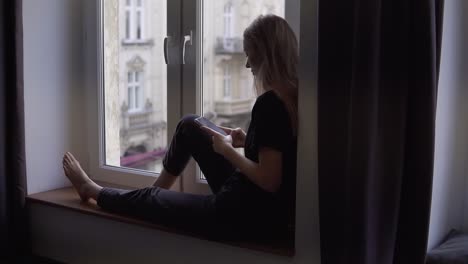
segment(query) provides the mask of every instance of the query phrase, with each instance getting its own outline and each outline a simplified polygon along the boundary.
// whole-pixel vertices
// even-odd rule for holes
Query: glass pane
[[[269,11],[284,18],[285,6],[285,0],[203,0],[203,29],[202,88],[202,115],[209,119],[217,125],[235,128],[240,127],[246,131],[250,123],[251,110],[256,98],[256,94],[253,84],[253,77],[249,69],[245,69],[246,57],[243,50],[243,31],[256,17]],[[200,172],[200,178],[204,181],[204,177]],[[244,149],[238,149],[242,154]]]
[[[137,11],[136,14],[137,14],[136,19],[137,20],[136,23],[136,37],[137,39],[141,39],[142,38],[141,29],[141,11]]]
[[[228,63],[225,63],[224,66],[224,97],[225,99],[229,99],[231,94],[231,81],[230,68]]]
[[[135,83],[139,83],[139,78],[140,72],[136,72],[134,73],[135,77]]]
[[[133,72],[129,72],[128,75],[128,82],[130,85],[133,81]]]
[[[103,0],[103,35],[104,43],[103,47],[104,59],[104,107],[105,151],[105,165],[132,168],[158,172],[162,169],[162,162],[167,146],[167,71],[163,55],[163,40],[166,35],[167,0],[136,1],[124,0]],[[145,31],[144,41],[136,42],[135,38],[140,37],[143,24],[147,27]],[[135,5],[141,5],[141,9],[136,10]],[[136,17],[140,22],[134,23]],[[127,5],[133,5],[130,9]]]
[[[125,24],[126,22],[126,39],[130,39],[131,38],[130,33],[130,11],[126,11]]]
[[[251,109],[256,97],[255,90],[253,86],[253,77],[250,71],[245,68],[246,58],[243,49],[243,30],[259,15],[265,13],[265,10],[271,11],[284,18],[285,0],[203,0],[203,48],[202,95],[202,114],[218,125],[230,127],[240,127],[246,130],[250,122]]]
[[[133,87],[129,86],[128,89],[128,106],[129,110],[133,110],[134,108],[134,102],[133,91]]]
[[[141,109],[141,92],[140,88],[137,83],[137,86],[135,86],[135,108],[137,109]]]

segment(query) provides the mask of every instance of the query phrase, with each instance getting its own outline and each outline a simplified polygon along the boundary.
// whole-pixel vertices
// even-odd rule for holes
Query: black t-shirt
[[[249,211],[253,214],[264,214],[272,210],[282,218],[290,218],[294,211],[295,201],[297,140],[293,133],[289,115],[283,102],[273,91],[268,91],[258,97],[252,111],[251,123],[248,129],[245,144],[245,156],[249,159],[255,162],[259,163],[259,152],[262,147],[272,148],[282,153],[282,182],[279,191],[275,193],[271,193],[262,189],[251,181],[238,170],[226,181],[219,196],[223,203],[223,207],[238,208],[244,212]]]
[[[281,199],[290,199],[290,196],[295,196],[296,157],[297,149],[297,141],[293,134],[290,118],[283,101],[271,90],[258,97],[252,111],[252,120],[248,130],[245,145],[245,156],[251,160],[258,163],[259,159],[259,152],[261,147],[265,147],[274,149],[282,153],[282,183],[280,187],[279,194]]]

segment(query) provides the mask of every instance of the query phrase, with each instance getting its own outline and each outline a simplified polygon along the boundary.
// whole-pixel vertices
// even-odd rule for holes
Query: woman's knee
[[[194,120],[200,116],[194,114],[190,114],[185,116],[178,122],[177,129],[178,131],[183,130],[191,130],[195,128],[198,129],[199,127],[199,125]]]

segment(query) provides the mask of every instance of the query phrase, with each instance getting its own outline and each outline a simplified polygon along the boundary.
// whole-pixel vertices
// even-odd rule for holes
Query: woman
[[[65,154],[63,161],[64,170],[83,201],[94,198],[100,207],[109,211],[127,214],[169,224],[221,238],[267,237],[284,235],[289,227],[294,223],[296,158],[296,136],[298,124],[297,111],[298,81],[297,77],[298,51],[296,37],[285,20],[275,15],[259,16],[244,32],[244,48],[247,58],[246,67],[251,69],[255,82],[258,97],[252,111],[252,118],[247,134],[241,129],[221,128],[229,135],[225,136],[207,127],[201,127],[193,120],[198,117],[194,115],[184,117],[179,123],[163,163],[164,168],[153,187],[129,191],[111,188],[103,188],[92,181],[81,168],[77,160],[69,153]],[[191,156],[199,165],[213,193],[212,195],[198,195],[176,192],[168,190],[184,169]],[[234,150],[239,147],[245,147],[245,156]]]

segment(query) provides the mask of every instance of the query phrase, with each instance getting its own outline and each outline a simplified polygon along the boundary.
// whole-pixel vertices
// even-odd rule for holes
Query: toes
[[[68,165],[72,164],[73,161],[72,160],[68,155],[65,160],[67,164],[70,164]]]
[[[70,167],[70,162],[68,160],[64,160],[62,164],[63,168],[68,170]]]
[[[72,153],[67,152],[65,158],[67,162],[71,164],[73,162],[73,158],[71,154]]]
[[[69,166],[69,161],[66,159],[63,160],[63,165],[65,166]]]
[[[78,160],[70,153],[70,158],[73,163],[79,164]]]

